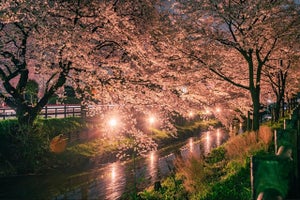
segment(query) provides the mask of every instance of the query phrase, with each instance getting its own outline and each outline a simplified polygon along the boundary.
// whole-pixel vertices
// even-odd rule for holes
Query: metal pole
[[[254,170],[253,172],[254,168],[253,170],[254,163],[253,165],[254,160],[253,156],[251,156],[250,165],[250,173],[251,187],[251,196],[252,198],[250,199],[254,200],[255,199],[254,184]]]
[[[277,130],[274,130],[274,144],[275,154],[277,154],[277,147],[278,149],[277,144]]]

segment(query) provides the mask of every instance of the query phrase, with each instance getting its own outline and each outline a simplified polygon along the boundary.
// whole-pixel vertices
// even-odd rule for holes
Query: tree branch
[[[215,69],[211,67],[209,67],[209,70],[216,74],[217,75],[224,80],[234,85],[235,86],[248,90],[250,89],[250,88],[246,86],[235,82],[231,79],[229,78],[225,75]]]

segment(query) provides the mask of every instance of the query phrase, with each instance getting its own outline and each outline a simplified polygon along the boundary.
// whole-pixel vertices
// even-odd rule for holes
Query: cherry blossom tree
[[[78,24],[75,11],[73,16],[73,20],[64,18],[56,15],[57,8],[64,9],[62,4],[60,8],[54,3],[27,1],[7,1],[1,4],[1,47],[0,51],[1,59],[1,78],[3,87],[3,91],[0,95],[9,106],[16,110],[17,116],[20,124],[32,124],[34,120],[43,107],[54,93],[65,84],[71,71],[76,69],[74,61],[83,55],[78,51],[76,55],[72,47],[80,51],[80,47],[74,47],[75,43],[76,32]],[[43,85],[42,95],[36,104],[32,105],[24,98],[25,94],[25,89],[28,83],[28,80],[35,77],[36,79],[43,78],[44,82],[36,81]]]
[[[1,3],[1,10],[0,14],[1,24],[0,30],[1,42],[0,48],[1,64],[0,70],[2,83],[2,88],[0,96],[9,106],[16,110],[17,116],[20,124],[32,124],[36,117],[49,100],[55,93],[62,92],[61,88],[66,84],[73,86],[82,98],[93,96],[103,103],[117,102],[125,93],[123,89],[127,91],[133,88],[127,89],[128,85],[134,85],[155,90],[156,85],[149,80],[144,78],[145,70],[141,65],[143,55],[137,50],[144,45],[138,42],[141,31],[145,29],[145,25],[150,23],[143,23],[146,17],[149,22],[149,16],[146,12],[151,4],[142,2],[133,6],[132,2],[118,1],[103,1],[99,2],[93,1],[45,1],[41,2],[16,0]],[[35,105],[31,105],[24,97],[26,85],[30,79],[35,79],[40,85],[39,98]],[[133,11],[138,12],[135,16]]]
[[[275,97],[275,101],[273,113],[274,117],[274,121],[279,121],[280,113],[283,118],[284,116],[285,103],[288,97],[288,90],[291,94],[295,94],[298,86],[297,83],[299,78],[298,62],[299,59],[297,55],[293,53],[288,54],[289,58],[283,59],[283,55],[287,55],[281,51],[280,57],[278,57],[282,59],[271,60],[273,61],[268,62],[266,69],[263,71],[265,76],[268,78],[268,81],[272,89],[273,93]]]
[[[220,106],[227,110],[238,110],[245,113],[252,103],[254,118],[254,130],[258,126],[261,86],[261,74],[274,50],[289,34],[292,27],[294,31],[296,26],[293,4],[288,2],[277,2],[273,4],[269,2],[230,2],[209,1],[184,3],[186,7],[176,7],[177,1],[101,1],[46,1],[38,2],[30,0],[12,0],[1,3],[0,18],[0,57],[1,91],[0,96],[9,106],[16,110],[20,124],[32,124],[38,114],[52,96],[62,93],[65,85],[74,88],[79,98],[83,100],[83,104],[115,105],[130,112],[157,112],[165,122],[171,126],[167,120],[172,112],[186,115],[191,111],[210,109]],[[24,98],[29,79],[39,83],[38,99],[33,105]],[[286,23],[276,24],[279,19],[284,19]],[[228,117],[221,117],[226,125]],[[225,79],[229,84],[224,84]]]
[[[185,36],[183,40],[183,51],[202,66],[226,81],[237,87],[249,92],[252,104],[253,122],[253,129],[258,131],[259,125],[259,111],[261,104],[261,95],[262,73],[275,50],[286,45],[283,41],[288,40],[291,35],[294,34],[299,24],[298,6],[292,1],[258,1],[254,0],[250,1],[209,1],[182,1],[176,11],[175,20]]]

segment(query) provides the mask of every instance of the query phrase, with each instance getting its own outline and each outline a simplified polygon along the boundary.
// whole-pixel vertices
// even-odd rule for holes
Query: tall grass
[[[206,165],[203,158],[190,157],[188,160],[183,161],[182,159],[178,159],[175,164],[176,164],[178,175],[182,177],[184,181],[183,184],[186,190],[191,193],[198,191],[203,191],[207,190],[208,178],[208,177],[212,175],[213,171],[205,166]]]
[[[183,190],[177,191],[182,194],[188,192],[188,199],[207,200],[232,199],[240,200],[241,199],[251,199],[250,174],[250,156],[259,153],[268,151],[269,147],[272,143],[273,135],[271,128],[267,126],[261,126],[258,132],[248,132],[232,137],[224,144],[222,146],[212,150],[210,154],[204,157],[197,158],[193,157],[184,160],[180,159],[176,161],[176,175],[182,180]],[[163,183],[165,188],[173,186],[166,183]],[[146,193],[151,200],[151,192]],[[153,193],[157,196],[157,191]]]
[[[255,154],[255,152],[263,150],[263,151],[267,151],[272,141],[273,135],[273,133],[270,127],[266,126],[261,126],[258,132],[247,132],[243,134],[230,138],[226,144],[224,146],[226,150],[228,159],[233,160],[243,160],[248,156],[251,154]]]

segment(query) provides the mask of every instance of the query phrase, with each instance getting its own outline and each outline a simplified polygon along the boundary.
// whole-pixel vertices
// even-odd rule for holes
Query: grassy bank
[[[270,151],[274,151],[269,148],[272,142],[272,132],[270,128],[266,126],[262,126],[259,132],[259,140],[257,141],[255,133],[245,133],[231,138],[223,145],[211,151],[211,153],[206,156],[199,158],[192,157],[187,160],[178,159],[176,162],[176,169],[172,175],[166,179],[162,181],[160,189],[152,187],[140,193],[140,199],[163,199],[185,199],[210,200],[229,199],[234,200],[247,199],[251,199],[250,174],[250,156],[260,154],[266,154]]]

